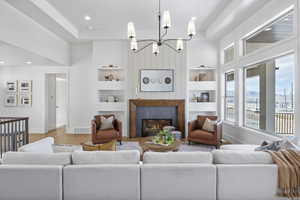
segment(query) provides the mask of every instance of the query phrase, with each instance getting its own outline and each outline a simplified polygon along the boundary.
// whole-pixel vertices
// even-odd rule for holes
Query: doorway
[[[66,118],[68,117],[67,112],[68,92],[67,87],[68,83],[67,74],[63,73],[54,73],[56,74],[50,73],[52,74],[46,74],[46,130],[47,132],[61,128],[67,126],[68,119]]]

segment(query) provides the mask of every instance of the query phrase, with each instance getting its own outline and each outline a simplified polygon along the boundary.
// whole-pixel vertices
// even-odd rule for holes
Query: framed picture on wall
[[[6,85],[7,91],[9,93],[17,93],[18,89],[18,81],[8,81]]]
[[[174,70],[172,69],[143,69],[141,70],[140,71],[140,91],[143,92],[174,92]]]
[[[18,104],[21,106],[31,106],[32,104],[32,97],[30,93],[22,93],[24,94],[20,94],[19,97]]]
[[[17,95],[15,94],[7,94],[5,97],[5,106],[9,107],[13,107],[17,106]]]
[[[19,81],[19,92],[22,93],[31,93],[32,91],[32,81],[28,80],[23,80]]]

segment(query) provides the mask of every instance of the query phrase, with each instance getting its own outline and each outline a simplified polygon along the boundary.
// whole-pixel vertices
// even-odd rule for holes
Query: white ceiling
[[[4,64],[0,64],[0,66],[50,66],[57,66],[60,65],[50,60],[38,55],[32,53],[28,51],[18,47],[0,41],[0,61],[4,61],[5,63]],[[25,63],[29,61],[33,62],[29,65]]]
[[[138,34],[141,29],[144,32],[152,32],[157,30],[157,22],[158,0],[75,0],[47,0],[51,4],[76,27],[80,31],[89,31],[88,26],[93,26],[94,31],[99,31],[111,33],[122,33],[126,36],[126,26],[129,21],[134,21]],[[171,31],[181,33],[186,33],[187,24],[191,17],[195,16],[197,19],[197,25],[198,29],[204,31],[209,24],[209,20],[213,20],[212,17],[222,10],[226,4],[232,0],[161,0],[161,10],[170,10],[172,22],[172,27]],[[85,15],[91,16],[92,20],[88,21],[84,20]]]
[[[138,39],[157,36],[157,28],[158,0],[7,0],[5,1],[41,25],[62,38],[68,41],[75,42],[83,40],[106,39],[126,39],[127,35],[127,23],[132,20],[135,24]],[[249,17],[257,10],[270,0],[161,0],[161,10],[169,10],[171,14],[172,26],[169,32],[168,36],[177,38],[186,36],[186,32],[188,21],[193,17],[197,18],[196,24],[198,32],[202,32],[206,36],[211,39],[217,39]],[[84,15],[89,15],[92,19],[89,21],[84,20]],[[93,26],[93,30],[89,30],[89,26]]]

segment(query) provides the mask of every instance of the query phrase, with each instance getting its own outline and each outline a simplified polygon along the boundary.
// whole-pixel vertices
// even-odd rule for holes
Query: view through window
[[[235,76],[234,72],[227,72],[229,73],[225,73],[225,120],[227,120],[233,122],[235,121]]]
[[[256,65],[245,68],[244,113],[244,124],[248,127],[263,130],[270,133],[283,134],[294,134],[295,131],[294,108],[294,54],[289,55],[270,60]]]

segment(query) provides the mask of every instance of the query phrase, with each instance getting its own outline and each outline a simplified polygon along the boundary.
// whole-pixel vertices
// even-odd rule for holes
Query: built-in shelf
[[[118,67],[111,67],[113,68],[105,67],[107,68],[103,67],[99,67],[96,69],[101,70],[124,70],[124,68]]]
[[[97,89],[100,90],[123,90],[124,88],[124,81],[98,81],[98,85]]]
[[[216,90],[216,81],[190,81],[188,82],[189,86],[188,85],[189,90]]]
[[[110,111],[112,112],[125,111],[125,103],[123,102],[101,102],[97,103],[97,108],[98,112],[103,112]]]
[[[192,112],[215,112],[216,110],[216,103],[214,102],[190,102],[189,105],[189,110]]]

